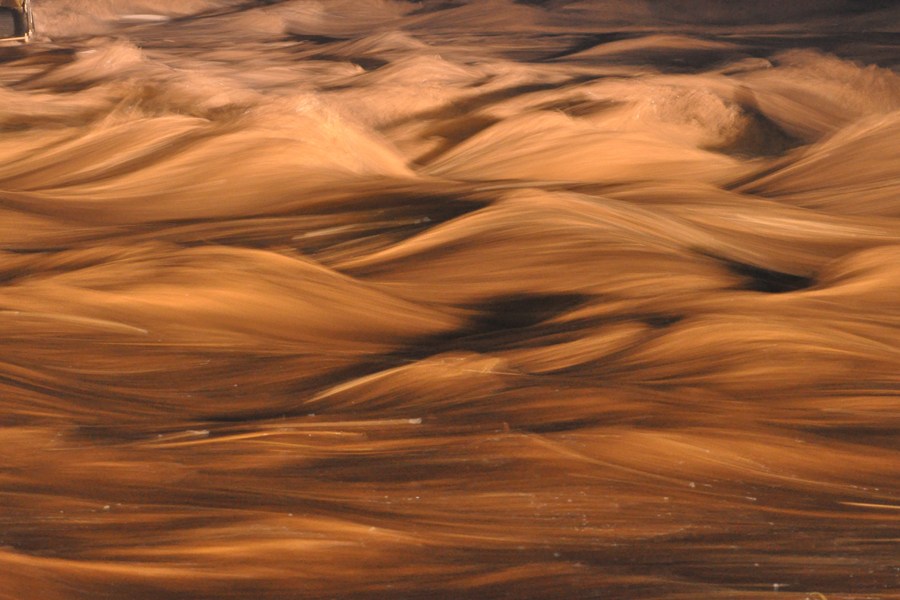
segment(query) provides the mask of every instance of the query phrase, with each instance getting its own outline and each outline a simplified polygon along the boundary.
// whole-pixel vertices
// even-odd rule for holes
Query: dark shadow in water
[[[797,291],[811,287],[816,283],[813,277],[792,274],[771,270],[756,266],[732,261],[725,261],[728,268],[731,272],[745,279],[744,284],[739,288],[744,290],[775,294]]]
[[[318,45],[323,45],[327,44],[347,41],[348,38],[342,38],[322,35],[300,34],[295,34],[288,36],[288,39],[299,42],[311,42]]]
[[[389,61],[373,57],[361,56],[344,56],[328,54],[324,54],[311,56],[311,59],[340,62],[349,62],[357,65],[368,71],[372,71],[390,64]]]
[[[508,349],[536,346],[569,340],[579,332],[605,324],[625,322],[642,322],[655,329],[666,328],[683,320],[683,316],[674,314],[638,314],[630,313],[601,318],[592,318],[561,322],[553,321],[596,300],[595,296],[574,294],[520,294],[493,298],[474,305],[466,306],[474,315],[465,326],[455,331],[414,341],[392,355],[407,360],[419,360],[447,352],[460,351],[472,351],[487,354]]]
[[[504,332],[534,326],[575,308],[586,301],[588,297],[575,294],[543,295],[521,294],[492,299],[476,307],[480,315],[473,320],[468,335]]]

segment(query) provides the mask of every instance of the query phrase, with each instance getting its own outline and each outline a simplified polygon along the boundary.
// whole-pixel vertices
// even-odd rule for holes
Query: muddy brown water
[[[731,4],[590,1],[574,2],[224,1],[35,0],[36,42],[0,48],[0,599],[244,599],[900,599],[900,101],[896,8],[890,3],[843,2]]]

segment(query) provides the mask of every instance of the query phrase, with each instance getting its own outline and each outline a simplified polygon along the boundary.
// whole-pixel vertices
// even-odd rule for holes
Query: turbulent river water
[[[480,1],[318,0],[34,0],[36,41],[0,49],[0,600],[204,599],[900,599],[900,62],[895,2]]]

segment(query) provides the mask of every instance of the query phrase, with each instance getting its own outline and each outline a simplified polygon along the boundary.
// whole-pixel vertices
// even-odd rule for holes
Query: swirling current
[[[36,38],[0,50],[0,600],[750,599],[773,600],[900,599],[900,16],[896,3],[851,1],[471,0],[33,0]]]

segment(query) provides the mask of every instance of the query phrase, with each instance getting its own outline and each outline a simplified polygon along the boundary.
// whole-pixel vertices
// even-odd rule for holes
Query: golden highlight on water
[[[18,600],[849,599],[900,600],[900,18],[896,3],[843,0],[739,3],[644,0],[469,1],[337,0],[32,0],[36,30],[32,43],[0,46],[0,600]]]

